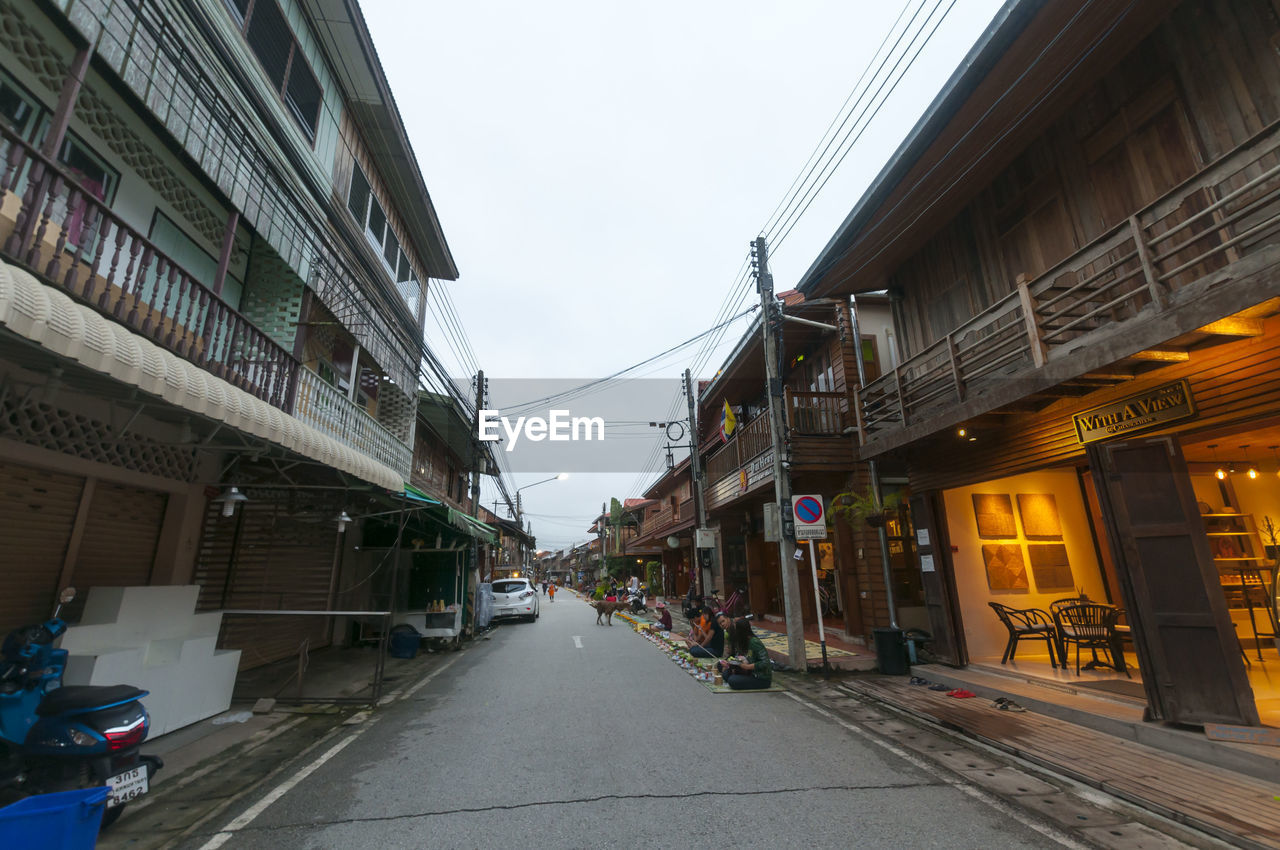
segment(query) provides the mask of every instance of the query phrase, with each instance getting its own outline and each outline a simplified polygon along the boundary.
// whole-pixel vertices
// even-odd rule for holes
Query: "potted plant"
[[[862,492],[848,491],[837,494],[831,501],[829,513],[853,525],[861,521],[873,528],[879,528],[885,524],[888,513],[895,510],[901,503],[901,496],[897,493],[892,493],[882,499],[881,507],[877,507],[873,491],[869,488]]]

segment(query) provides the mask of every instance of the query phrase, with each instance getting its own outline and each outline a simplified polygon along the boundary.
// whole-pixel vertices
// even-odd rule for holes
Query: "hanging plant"
[[[900,494],[895,491],[882,499],[882,507],[878,508],[873,492],[869,488],[861,492],[848,491],[840,493],[833,497],[828,512],[852,526],[862,522],[875,529],[884,525],[889,513],[896,510],[902,500]]]

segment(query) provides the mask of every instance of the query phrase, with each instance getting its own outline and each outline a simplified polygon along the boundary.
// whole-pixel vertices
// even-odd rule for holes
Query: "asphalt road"
[[[925,764],[908,762],[863,736],[854,734],[789,694],[712,694],[619,620],[610,628],[595,625],[595,612],[570,593],[543,607],[539,622],[503,625],[487,640],[449,657],[421,687],[384,707],[363,724],[343,727],[289,770],[182,845],[193,848],[314,848],[488,847],[535,844],[542,848],[625,846],[681,847],[685,845],[937,848],[1059,846],[1049,835],[977,798]]]

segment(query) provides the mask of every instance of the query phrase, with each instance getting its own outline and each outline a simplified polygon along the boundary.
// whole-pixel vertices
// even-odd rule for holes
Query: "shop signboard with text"
[[[1078,441],[1083,444],[1128,436],[1194,417],[1197,412],[1189,383],[1186,379],[1180,379],[1074,415],[1073,420]]]

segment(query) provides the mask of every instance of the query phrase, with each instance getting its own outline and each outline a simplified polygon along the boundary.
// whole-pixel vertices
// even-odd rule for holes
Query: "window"
[[[353,163],[351,183],[347,204],[348,208],[356,222],[363,226],[367,238],[378,251],[393,280],[398,283],[413,283],[413,287],[398,287],[402,296],[410,306],[416,308],[417,289],[416,278],[409,260],[389,223],[386,213],[372,192],[370,183],[358,164]]]
[[[92,194],[102,202],[109,203],[115,187],[119,179],[118,173],[72,135],[68,133],[59,152],[58,161]]]
[[[0,75],[0,119],[12,130],[25,139],[38,111],[36,101],[6,77]]]
[[[249,46],[258,59],[266,75],[309,140],[314,140],[323,94],[318,79],[309,66],[276,0],[226,0],[227,6],[239,24]]]

